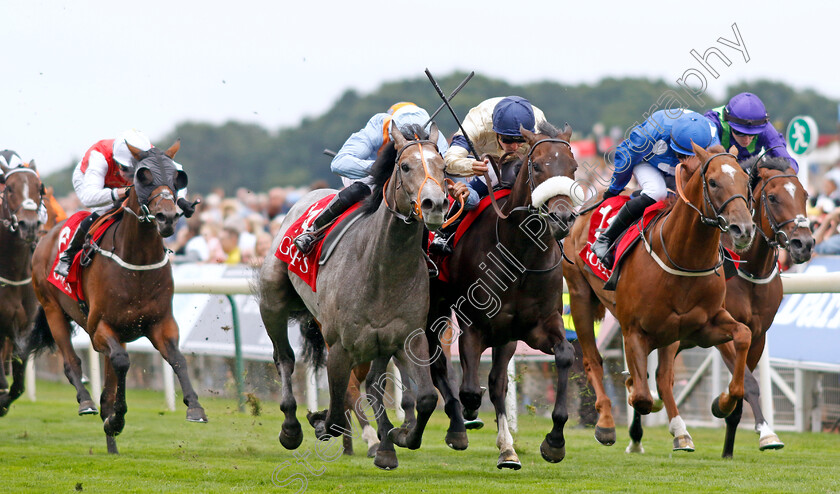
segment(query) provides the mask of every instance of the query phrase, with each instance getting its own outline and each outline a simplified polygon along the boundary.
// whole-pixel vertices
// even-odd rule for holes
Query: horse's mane
[[[372,195],[368,197],[362,206],[363,214],[368,215],[376,211],[379,207],[383,199],[383,189],[385,184],[392,175],[396,163],[397,153],[393,140],[390,140],[380,151],[375,161],[371,167],[370,174],[373,180]],[[400,131],[407,140],[428,139],[428,134],[419,124],[412,124],[403,127]]]

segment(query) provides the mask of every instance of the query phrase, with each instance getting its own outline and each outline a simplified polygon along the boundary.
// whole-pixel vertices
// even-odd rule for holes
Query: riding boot
[[[458,219],[451,224],[435,232],[434,238],[430,244],[428,250],[430,254],[435,254],[443,256],[450,255],[453,250],[450,241],[457,229],[464,215],[461,215]]]
[[[65,277],[67,277],[73,261],[76,255],[83,246],[86,235],[92,224],[100,215],[97,213],[92,213],[81,221],[72,238],[68,246],[59,257],[59,261],[54,270],[55,274]]]
[[[338,193],[328,205],[325,209],[321,211],[306,230],[295,238],[294,243],[302,255],[309,255],[318,239],[316,232],[337,218],[349,208],[359,201],[370,195],[370,188],[365,184],[361,182],[355,182]]]
[[[611,268],[613,263],[612,256],[607,256],[612,252],[613,245],[623,232],[643,215],[645,209],[655,203],[655,200],[644,194],[641,194],[637,197],[632,199],[625,204],[614,218],[609,227],[601,233],[595,243],[591,246],[591,250],[596,256],[606,267]]]

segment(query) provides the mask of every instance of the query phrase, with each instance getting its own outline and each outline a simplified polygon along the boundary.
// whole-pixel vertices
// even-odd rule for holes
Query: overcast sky
[[[519,83],[547,80],[569,83],[592,82],[606,76],[642,76],[675,82],[692,69],[703,69],[690,53],[716,47],[732,62],[728,67],[716,57],[709,58],[717,79],[704,72],[710,94],[720,97],[728,83],[759,78],[779,80],[799,88],[812,88],[840,100],[840,2],[716,1],[669,2],[525,1],[438,2],[429,0],[380,2],[323,0],[315,1],[182,1],[0,0],[0,148],[16,149],[25,160],[35,158],[42,170],[52,171],[80,157],[92,143],[133,127],[146,132],[154,142],[185,120],[221,123],[231,119],[258,123],[271,130],[296,124],[302,117],[317,115],[330,107],[347,88],[369,93],[384,82],[423,75],[424,67],[441,76],[458,69]],[[732,25],[736,23],[749,57],[718,42],[719,37],[736,43]],[[697,88],[697,77],[688,82]]]

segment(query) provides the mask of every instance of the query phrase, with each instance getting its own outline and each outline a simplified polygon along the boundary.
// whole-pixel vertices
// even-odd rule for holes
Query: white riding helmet
[[[391,125],[396,125],[401,131],[409,125],[413,124],[418,126],[422,126],[427,123],[429,119],[429,115],[424,109],[414,105],[405,105],[395,111],[392,116]],[[428,133],[430,126],[426,126],[425,129]]]
[[[144,151],[151,149],[152,145],[148,137],[141,132],[135,129],[124,131],[114,142],[113,147],[113,155],[116,162],[120,165],[126,168],[133,169],[136,164],[134,159],[126,143],[130,144],[134,147]]]

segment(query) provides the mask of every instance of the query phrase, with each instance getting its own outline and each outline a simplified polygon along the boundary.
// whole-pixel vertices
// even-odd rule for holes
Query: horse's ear
[[[533,144],[537,139],[537,135],[534,133],[528,130],[523,126],[520,123],[520,127],[519,129],[520,133],[529,143]]]
[[[36,172],[37,172],[36,162],[33,158],[27,165],[28,168]]]
[[[176,141],[171,147],[163,153],[171,159],[174,159],[175,155],[179,151],[180,147],[180,138],[176,140]]]
[[[402,149],[407,143],[406,139],[402,134],[397,125],[391,125],[390,135],[395,144],[395,148],[398,150]]]
[[[730,155],[731,154],[737,157],[738,155],[738,151],[736,146],[734,144],[733,147],[732,145],[728,151]],[[756,164],[757,166],[757,163]]]
[[[430,129],[429,138],[430,141],[436,144],[438,140],[439,136],[439,131],[437,126],[436,123],[432,122]]]
[[[129,150],[136,161],[142,161],[142,157],[140,156],[145,152],[139,148],[135,147],[126,141],[125,142]]]
[[[177,190],[180,190],[188,186],[188,178],[186,173],[181,170],[178,170],[175,175],[174,184]]]
[[[563,130],[561,132],[558,137],[566,141],[570,141],[573,131],[572,127],[567,123],[565,123],[564,126]]]
[[[10,169],[9,167],[2,163],[0,163],[0,169],[2,169],[4,176],[9,173]]]

